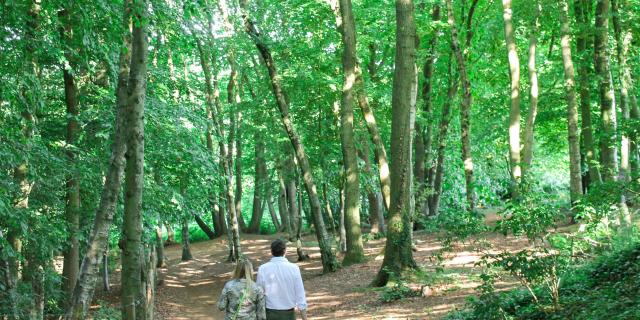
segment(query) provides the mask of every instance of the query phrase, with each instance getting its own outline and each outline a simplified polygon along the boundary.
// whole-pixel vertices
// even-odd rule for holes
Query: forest
[[[287,258],[301,269],[312,319],[640,319],[640,107],[640,0],[2,0],[0,19],[0,319],[224,319],[215,304],[237,261],[246,257],[257,267],[270,259],[269,242],[278,238],[288,241]]]

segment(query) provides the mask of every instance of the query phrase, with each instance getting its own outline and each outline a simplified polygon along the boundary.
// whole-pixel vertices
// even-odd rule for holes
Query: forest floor
[[[311,256],[311,260],[298,263],[301,269],[309,306],[308,315],[310,319],[439,319],[448,312],[463,305],[467,297],[475,294],[474,288],[480,284],[481,268],[474,265],[482,255],[472,243],[454,245],[454,250],[445,255],[445,260],[438,263],[434,255],[443,247],[436,234],[422,232],[415,232],[414,237],[416,246],[414,256],[417,263],[424,269],[430,285],[422,289],[422,296],[403,299],[388,303],[382,302],[380,298],[381,290],[367,287],[379,270],[383,257],[384,239],[371,240],[364,242],[367,262],[342,268],[333,274],[323,275],[319,251],[313,235],[304,236],[305,251]],[[191,247],[194,260],[181,262],[181,245],[172,245],[165,248],[166,265],[158,274],[163,283],[158,287],[156,299],[156,312],[158,319],[223,319],[223,313],[217,310],[216,304],[225,282],[230,279],[234,265],[226,261],[228,251],[225,238],[195,243]],[[279,235],[253,235],[243,234],[242,239],[244,254],[250,258],[256,268],[270,259],[269,244]],[[490,233],[482,236],[491,244],[489,252],[494,253],[519,250],[529,246],[527,239],[510,237]],[[498,290],[505,290],[518,285],[515,281],[495,283]],[[117,304],[117,283],[110,295],[101,298]],[[294,246],[287,254],[289,261],[297,259]],[[409,286],[421,291],[421,284],[412,285],[410,280]],[[434,272],[438,266],[445,267],[442,273]],[[493,215],[487,220],[496,220]]]

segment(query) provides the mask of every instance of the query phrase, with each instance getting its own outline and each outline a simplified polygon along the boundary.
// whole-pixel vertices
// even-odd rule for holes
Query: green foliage
[[[93,319],[98,320],[112,320],[121,319],[122,314],[120,310],[109,305],[107,302],[103,301],[99,301],[98,304],[99,304],[99,308],[93,313]]]
[[[509,201],[505,206],[498,214],[500,218],[496,224],[495,231],[501,232],[505,236],[510,233],[516,236],[525,235],[528,239],[533,240],[540,239],[547,235],[550,228],[555,226],[557,220],[561,218],[560,207],[555,203],[551,202],[546,199],[546,193],[528,193],[522,198],[515,201]]]

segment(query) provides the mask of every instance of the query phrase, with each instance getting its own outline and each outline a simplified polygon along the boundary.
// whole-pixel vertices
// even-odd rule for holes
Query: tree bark
[[[126,141],[127,145],[125,173],[123,226],[122,227],[123,237],[121,281],[122,285],[121,297],[122,315],[123,319],[143,319],[147,311],[146,304],[137,304],[142,297],[142,281],[141,276],[143,263],[142,228],[142,199],[144,176],[144,106],[146,94],[147,60],[147,40],[146,27],[144,23],[137,23],[133,25],[131,65],[127,93],[128,115],[127,122],[128,126]],[[137,3],[140,7],[133,10],[139,19],[146,19],[147,2]]]
[[[336,271],[339,265],[332,250],[332,240],[327,233],[322,216],[321,206],[318,195],[316,186],[312,174],[311,168],[300,137],[294,127],[289,115],[289,106],[284,94],[271,52],[264,41],[263,43],[264,38],[257,29],[254,22],[249,18],[247,10],[247,0],[241,0],[240,5],[242,12],[242,17],[248,34],[256,46],[263,59],[268,72],[273,92],[280,114],[283,125],[295,152],[309,198],[318,242],[321,254],[324,273]]]
[[[128,113],[127,92],[131,55],[130,44],[130,33],[127,31],[123,36],[123,48],[120,54],[119,63],[118,80],[116,92],[116,101],[117,109],[115,129],[110,160],[94,222],[90,235],[89,240],[72,297],[65,313],[65,319],[81,320],[86,318],[89,307],[91,303],[100,265],[107,243],[108,234],[120,190],[120,186],[124,169],[124,157],[126,149],[125,136],[126,129],[128,125],[126,119]],[[129,30],[131,2],[127,0],[124,4],[124,14],[123,23],[124,29]]]
[[[183,217],[181,223],[181,234],[182,250],[181,261],[188,261],[193,259],[193,257],[190,249],[189,230],[188,221],[187,217]]]
[[[458,35],[458,30],[455,23],[452,2],[448,0],[447,5],[448,23],[451,29],[451,43],[456,62],[458,66],[458,70],[463,90],[463,96],[460,111],[461,133],[462,158],[465,175],[467,211],[472,212],[475,208],[475,185],[473,172],[474,168],[471,150],[470,133],[470,126],[471,90],[471,85],[468,77],[465,60],[459,44]]]
[[[196,222],[200,228],[207,236],[210,240],[212,240],[216,238],[215,232],[211,229],[203,219],[196,213],[193,214],[193,215]]]
[[[442,110],[438,136],[437,157],[435,169],[433,188],[433,193],[429,198],[429,213],[432,215],[437,215],[439,211],[439,207],[442,191],[444,173],[445,167],[444,165],[448,131],[451,118],[451,105],[457,93],[459,86],[457,79],[454,79],[454,76],[452,72],[452,66],[451,55],[448,67],[448,83],[447,98],[442,106]]]
[[[415,107],[415,94],[417,90],[416,49],[417,36],[413,12],[414,12],[413,0],[396,0],[396,48],[392,100],[392,117],[391,150],[393,166],[391,168],[391,201],[387,236],[384,259],[373,285],[378,286],[385,286],[392,274],[400,276],[402,269],[416,268],[411,249],[411,223],[410,219],[412,170],[410,161],[411,157],[412,113]]]
[[[367,196],[369,204],[369,219],[371,227],[370,233],[375,234],[380,233],[384,233],[384,222],[383,209],[381,201],[381,194],[370,185],[367,189]],[[372,169],[371,162],[369,158],[369,148],[368,143],[364,142],[362,145],[362,152],[359,152],[359,155],[365,164],[364,171],[365,175],[370,175],[372,173]]]
[[[342,37],[343,49],[342,61],[344,74],[340,114],[340,132],[344,167],[345,171],[345,219],[347,251],[343,261],[344,266],[364,261],[364,252],[361,234],[360,217],[360,196],[358,163],[354,135],[354,117],[353,110],[355,91],[356,69],[359,68],[357,61],[356,48],[356,38],[355,23],[352,10],[351,0],[339,0],[339,14],[336,19],[338,27]]]
[[[288,238],[292,238],[292,233],[291,222],[289,218],[289,212],[287,192],[286,186],[284,180],[284,175],[282,162],[278,168],[279,193],[278,200],[278,208],[284,229],[288,237]]]
[[[534,135],[534,127],[537,114],[539,89],[536,62],[537,41],[539,26],[539,19],[541,8],[539,2],[536,0],[534,3],[534,18],[532,22],[532,29],[529,38],[529,49],[528,68],[530,83],[530,106],[528,115],[526,120],[522,152],[523,156],[522,167],[523,172],[522,174],[526,180],[527,173],[531,167],[532,163],[535,140]]]
[[[66,191],[65,214],[69,236],[68,243],[68,247],[64,250],[63,277],[63,292],[69,297],[72,293],[78,276],[80,260],[79,259],[79,241],[78,236],[80,220],[80,200],[79,177],[77,169],[75,146],[78,132],[78,123],[77,119],[79,114],[78,103],[78,90],[73,71],[66,67],[63,70],[65,101],[67,117],[66,136],[67,149],[66,154],[69,166],[73,172],[66,177]],[[69,17],[72,13],[65,8],[58,14],[63,23],[60,31],[64,44],[68,47],[72,47],[73,33],[73,27]],[[66,51],[65,56],[70,65],[75,59],[71,51]]]
[[[158,226],[156,226],[155,230],[156,240],[155,238],[156,244],[155,242],[156,248],[156,255],[157,261],[156,268],[161,268],[165,267],[164,254],[164,245],[162,237],[162,227],[161,229],[162,224],[160,220],[158,222]]]
[[[422,88],[422,96],[424,103],[422,113],[427,122],[426,130],[425,131],[417,121],[416,126],[416,144],[415,175],[417,182],[416,198],[418,202],[416,207],[422,216],[425,217],[430,216],[429,195],[433,190],[433,183],[432,174],[434,171],[432,143],[433,139],[433,107],[432,100],[433,76],[435,60],[437,55],[437,48],[440,29],[436,27],[430,40],[427,54],[423,68],[423,72],[424,80]],[[432,22],[440,22],[440,5],[435,5],[431,16]],[[423,141],[423,149],[421,152],[419,140]]]
[[[591,1],[585,0],[575,0],[574,4],[576,20],[576,23],[581,31],[577,33],[576,42],[576,49],[579,54],[579,62],[578,66],[580,93],[581,133],[583,149],[582,154],[588,168],[588,182],[595,183],[601,182],[601,177],[598,162],[596,158],[595,147],[591,117],[591,104],[590,93],[591,89],[590,82],[591,72],[590,67],[591,63],[588,54],[588,44],[591,34],[589,30],[590,24]],[[582,187],[588,189],[588,183]]]
[[[519,198],[519,188],[522,174],[521,170],[520,137],[520,67],[515,38],[515,32],[512,21],[513,12],[511,2],[511,0],[502,0],[503,8],[503,16],[507,54],[509,64],[511,84],[510,89],[511,105],[509,117],[509,128],[508,132],[509,140],[509,148],[510,170],[512,183],[511,184],[511,194],[513,199]]]
[[[631,72],[628,64],[627,57],[630,43],[632,39],[632,34],[628,27],[624,18],[625,16],[623,11],[626,1],[624,0],[611,0],[612,20],[614,28],[614,34],[616,42],[616,50],[619,69],[620,97],[620,103],[623,120],[623,125],[631,119],[631,110],[630,101],[635,99],[635,95],[629,92],[632,84]],[[628,134],[623,130],[621,135],[620,166],[620,171],[623,181],[631,182],[631,148],[632,142]]]
[[[617,128],[616,111],[611,72],[609,62],[609,57],[607,51],[608,46],[610,5],[609,0],[597,0],[595,26],[594,50],[595,58],[595,67],[599,90],[600,107],[602,122],[602,137],[600,143],[600,160],[603,170],[603,177],[605,181],[611,181],[616,180],[618,172],[617,137],[616,132]]]
[[[575,87],[575,80],[573,61],[571,51],[571,38],[570,40],[571,31],[568,20],[568,7],[567,0],[561,0],[560,5],[561,37],[561,42],[567,104],[568,138],[569,146],[570,168],[570,185],[571,201],[574,205],[578,200],[582,193],[581,167],[579,134],[578,123],[578,114]]]
[[[254,191],[251,222],[247,232],[251,233],[260,233],[260,224],[265,207],[263,207],[264,199],[266,195],[268,187],[268,178],[265,157],[265,145],[262,137],[262,133],[258,132],[254,136],[255,144],[255,160]],[[274,223],[277,229],[277,219]],[[269,197],[266,201],[270,201]]]

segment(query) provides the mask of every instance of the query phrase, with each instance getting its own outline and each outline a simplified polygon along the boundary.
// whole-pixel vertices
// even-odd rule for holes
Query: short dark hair
[[[280,239],[275,239],[271,244],[271,251],[272,255],[276,257],[280,257],[284,255],[286,248],[286,243],[284,240]]]

